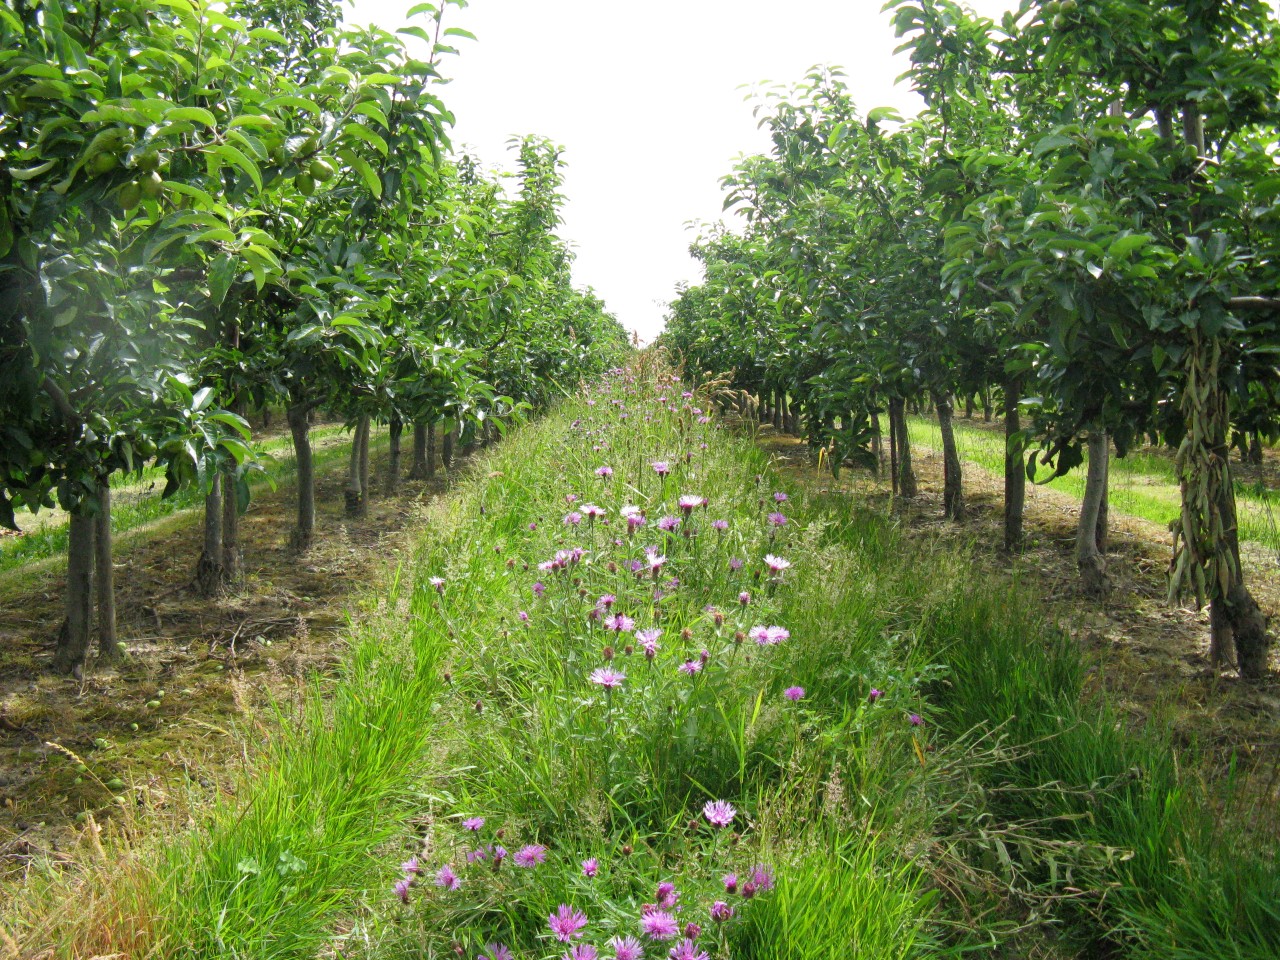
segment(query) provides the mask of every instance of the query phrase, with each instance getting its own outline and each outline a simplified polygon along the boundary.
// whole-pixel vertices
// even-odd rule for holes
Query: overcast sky
[[[479,41],[457,40],[461,55],[447,59],[442,68],[453,79],[441,97],[458,118],[453,140],[472,147],[486,164],[509,166],[508,137],[535,132],[565,146],[567,201],[561,235],[576,247],[575,284],[593,287],[622,322],[648,340],[661,331],[663,312],[679,281],[697,282],[700,272],[688,253],[687,221],[719,219],[723,200],[718,182],[739,155],[764,151],[768,140],[757,128],[742,85],[796,82],[815,64],[840,65],[862,112],[884,104],[914,113],[914,96],[893,81],[908,65],[891,54],[896,44],[889,16],[879,12],[883,0],[656,0],[642,5],[608,0],[473,0],[465,10],[450,8],[445,25],[471,30]],[[402,27],[409,0],[355,0],[348,21]],[[1017,4],[1012,0],[969,0],[978,12],[994,17]]]

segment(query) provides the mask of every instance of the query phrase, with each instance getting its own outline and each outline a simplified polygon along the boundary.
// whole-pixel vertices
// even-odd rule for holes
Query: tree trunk
[[[895,499],[899,493],[898,446],[898,428],[893,399],[887,403],[887,413],[889,424],[890,469],[892,494]]]
[[[964,415],[966,419],[972,420],[974,415],[975,407],[975,398],[973,393],[968,393],[965,397],[965,410]]]
[[[949,393],[935,392],[933,399],[936,407],[943,448],[944,468],[944,516],[954,521],[963,521],[965,514],[961,464],[956,443],[953,422],[953,400]]]
[[[346,516],[355,518],[359,516],[363,499],[363,489],[361,483],[361,448],[362,434],[368,421],[363,417],[358,417],[353,430],[350,448],[347,483],[344,492]]]
[[[99,491],[99,512],[95,520],[95,582],[97,607],[98,659],[115,661],[121,657],[118,646],[117,623],[114,589],[114,571],[112,557],[113,540],[111,526],[111,495],[109,483],[103,483]]]
[[[882,429],[879,413],[874,408],[874,401],[872,405],[871,421],[872,451],[874,455],[873,471],[876,476],[880,476],[883,470],[884,460]]]
[[[1076,539],[1076,559],[1084,593],[1091,597],[1103,597],[1111,590],[1106,571],[1106,560],[1098,545],[1098,534],[1102,505],[1106,496],[1109,454],[1109,439],[1106,431],[1098,429],[1090,432],[1088,439],[1088,468]]]
[[[983,388],[981,396],[984,418],[984,422],[991,422],[993,417],[993,405],[990,387]]]
[[[897,451],[895,472],[898,478],[897,489],[900,496],[904,499],[913,499],[917,494],[917,484],[911,460],[910,442],[906,420],[906,403],[904,398],[897,398],[890,401],[890,416],[894,429]]]
[[[239,533],[240,508],[236,466],[229,463],[224,470],[222,481],[222,561],[224,585],[238,584],[243,578],[243,556]]]
[[[362,417],[362,427],[360,439],[359,460],[360,502],[359,500],[358,516],[362,518],[366,517],[368,513],[368,506],[371,495],[371,488],[369,479],[370,471],[370,451],[371,421],[369,417]]]
[[[408,477],[413,480],[422,480],[431,475],[432,470],[428,463],[428,432],[431,428],[424,421],[416,421],[413,425],[413,441],[412,464]]]
[[[781,410],[781,429],[787,433],[792,433],[790,398],[784,390],[783,392],[780,406]]]
[[[1108,551],[1109,537],[1109,482],[1110,460],[1110,445],[1108,437],[1104,467],[1104,475],[1095,531],[1095,542],[1097,551],[1104,555]]]
[[[68,561],[65,600],[65,616],[58,639],[52,668],[57,672],[81,675],[90,643],[93,606],[93,572],[95,548],[96,518],[87,512],[87,504],[82,504],[69,518]]]
[[[1018,403],[1020,399],[1021,381],[1016,379],[1005,384],[1004,394],[1006,451],[1005,456],[1005,489],[1004,522],[1005,549],[1013,553],[1023,549],[1023,522],[1025,499],[1026,477],[1023,455],[1023,444],[1019,436],[1020,426]]]
[[[782,409],[783,399],[782,392],[775,389],[773,393],[772,414],[772,423],[776,431],[780,431],[782,427]]]
[[[1240,554],[1234,487],[1230,475],[1229,462],[1224,459],[1225,481],[1219,488],[1218,508],[1234,567],[1225,594],[1225,619],[1230,626],[1234,642],[1236,664],[1241,678],[1254,680],[1266,678],[1268,670],[1268,641],[1266,617],[1245,585]],[[1225,438],[1222,453],[1225,454]]]
[[[429,479],[435,476],[437,457],[437,430],[435,422],[425,427],[427,432],[425,440],[426,448],[426,465],[424,478]]]
[[[1247,462],[1253,465],[1260,466],[1263,464],[1263,455],[1260,431],[1253,431],[1249,434]]]
[[[388,494],[392,494],[397,490],[399,482],[401,452],[401,441],[403,430],[403,422],[398,415],[393,415],[389,424],[389,457],[386,484],[386,490]]]
[[[442,440],[441,465],[447,470],[452,467],[454,456],[454,430],[447,419],[442,426],[443,435]]]
[[[297,493],[297,522],[292,537],[292,548],[299,552],[305,552],[312,544],[315,527],[315,499],[314,466],[310,441],[308,420],[309,408],[304,404],[294,404],[286,408],[296,459]]]
[[[194,582],[198,593],[205,597],[218,596],[224,585],[223,557],[224,553],[223,529],[222,478],[220,471],[215,471],[211,477],[211,487],[205,498],[203,534],[203,549],[195,570]]]

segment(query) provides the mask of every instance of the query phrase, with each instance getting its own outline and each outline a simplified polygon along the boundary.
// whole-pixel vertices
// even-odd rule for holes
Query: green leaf
[[[1043,138],[1037,143],[1033,149],[1033,156],[1038,158],[1046,153],[1072,145],[1073,142],[1071,138],[1064,135],[1055,133]]]
[[[361,157],[353,155],[350,160],[353,167],[360,175],[376,199],[381,198],[382,192],[381,182],[372,166]]]
[[[8,173],[14,180],[25,181],[33,179],[47,172],[56,165],[57,160],[50,160],[34,167],[23,169],[9,169]]]
[[[1107,252],[1109,257],[1116,259],[1125,258],[1132,252],[1150,243],[1153,239],[1147,234],[1131,234],[1120,237],[1111,243]]]
[[[208,127],[216,127],[217,122],[213,112],[203,108],[202,107],[175,107],[165,112],[165,119],[171,122],[179,122],[186,121],[196,123]]]

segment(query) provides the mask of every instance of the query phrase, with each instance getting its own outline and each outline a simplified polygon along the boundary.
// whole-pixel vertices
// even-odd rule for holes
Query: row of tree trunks
[[[953,404],[951,395],[943,392],[934,392],[933,397],[937,415],[943,447],[944,485],[944,516],[954,521],[962,521],[965,516],[965,508],[962,477],[962,469],[955,437],[953,419]]]
[[[94,499],[81,504],[69,517],[67,584],[65,595],[65,614],[56,645],[53,668],[57,672],[81,675],[91,643],[96,599],[98,616],[98,654],[100,659],[113,660],[118,655],[110,517],[111,499],[109,486],[103,483]]]
[[[353,431],[348,470],[348,479],[344,494],[346,515],[353,518],[362,518],[367,516],[368,495],[368,448],[371,425],[370,418],[366,415],[358,418]]]

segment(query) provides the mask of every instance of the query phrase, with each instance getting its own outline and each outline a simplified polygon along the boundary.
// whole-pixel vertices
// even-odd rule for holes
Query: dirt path
[[[1214,672],[1208,661],[1208,613],[1166,603],[1165,571],[1169,560],[1169,532],[1154,523],[1113,513],[1108,562],[1115,588],[1103,604],[1086,598],[1079,590],[1074,558],[1074,538],[1079,506],[1074,499],[1046,487],[1028,487],[1026,509],[1027,551],[1012,560],[998,548],[1002,541],[1003,479],[966,463],[964,482],[970,517],[961,525],[942,519],[942,457],[919,445],[912,453],[921,486],[918,498],[897,508],[907,536],[973,546],[978,566],[974,575],[1008,577],[1028,585],[1044,598],[1050,616],[1079,643],[1089,659],[1092,686],[1139,723],[1156,719],[1170,722],[1184,745],[1193,746],[1205,757],[1208,775],[1224,772],[1233,753],[1239,763],[1258,774],[1258,782],[1273,800],[1280,799],[1280,674],[1258,683],[1243,682],[1232,671]],[[889,484],[862,471],[843,471],[838,482],[825,469],[822,473],[802,442],[762,427],[760,441],[787,474],[813,488],[850,494],[882,514],[891,510]],[[1247,570],[1255,595],[1269,615],[1280,613],[1280,573],[1273,554],[1257,548],[1246,555]],[[1273,672],[1280,667],[1280,650],[1272,649]],[[1280,829],[1268,813],[1272,829]]]
[[[228,787],[246,735],[257,740],[271,702],[288,702],[303,678],[326,672],[340,656],[340,634],[353,598],[378,583],[406,545],[406,537],[429,499],[448,486],[444,472],[428,483],[402,481],[398,495],[381,494],[386,457],[375,455],[372,476],[375,489],[367,520],[349,521],[343,514],[344,471],[341,457],[318,478],[316,547],[299,559],[287,547],[294,506],[292,483],[273,492],[260,487],[240,527],[248,576],[240,592],[213,601],[196,597],[188,587],[200,547],[199,508],[176,513],[122,538],[115,555],[120,633],[130,653],[122,668],[91,669],[83,681],[52,675],[45,670],[61,613],[62,572],[49,562],[11,573],[0,594],[0,879],[21,875],[36,854],[56,856],[76,839],[75,822],[90,812],[99,822],[123,807],[176,811]]]

